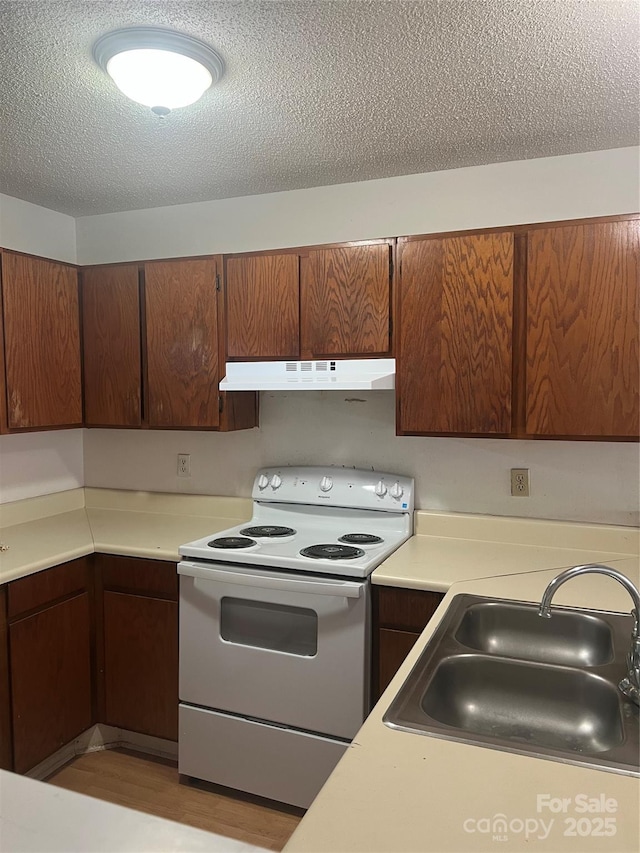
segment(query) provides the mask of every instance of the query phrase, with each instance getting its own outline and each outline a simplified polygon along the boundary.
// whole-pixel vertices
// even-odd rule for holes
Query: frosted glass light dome
[[[130,28],[110,33],[100,38],[94,46],[94,57],[98,63],[112,78],[119,89],[129,98],[150,108],[160,115],[165,115],[173,109],[185,107],[197,101],[211,85],[221,78],[223,71],[222,61],[214,50],[204,43],[185,35],[158,28]]]
[[[147,49],[134,49],[117,54],[107,62],[106,70],[121,91],[132,100],[149,107],[163,107],[169,110],[187,106],[197,101],[212,84],[212,77],[209,71],[198,62],[184,55],[163,50]]]

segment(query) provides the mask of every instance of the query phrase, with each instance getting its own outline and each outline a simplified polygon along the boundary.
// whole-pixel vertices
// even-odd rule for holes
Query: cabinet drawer
[[[379,626],[420,633],[444,598],[442,593],[393,587],[374,587],[377,600],[378,621]]]
[[[88,583],[88,562],[86,558],[81,558],[53,568],[27,576],[8,584],[8,617],[10,621],[15,620],[19,615],[36,610],[73,594],[86,590]]]
[[[98,567],[102,575],[102,584],[104,589],[121,592],[164,598],[174,601],[178,601],[178,582],[177,567],[175,563],[145,559],[98,554],[96,558]]]

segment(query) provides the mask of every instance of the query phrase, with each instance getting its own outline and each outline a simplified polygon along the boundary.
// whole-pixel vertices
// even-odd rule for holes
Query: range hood
[[[393,389],[395,385],[395,359],[360,359],[355,360],[285,361],[259,362],[227,362],[226,367],[226,376],[220,383],[220,391],[294,390],[354,390]]]

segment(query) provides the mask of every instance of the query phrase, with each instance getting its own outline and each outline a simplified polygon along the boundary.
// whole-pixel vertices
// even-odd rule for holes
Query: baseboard
[[[87,753],[121,747],[171,760],[177,761],[178,749],[177,742],[138,733],[103,724],[96,724],[23,775],[42,781],[54,773],[74,758]]]

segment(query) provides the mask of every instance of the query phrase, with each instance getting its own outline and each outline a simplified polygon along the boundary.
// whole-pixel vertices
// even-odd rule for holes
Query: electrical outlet
[[[190,454],[178,454],[177,459],[177,477],[191,477]]]
[[[528,497],[530,494],[530,490],[529,469],[525,468],[511,468],[511,495],[514,496]]]

